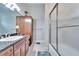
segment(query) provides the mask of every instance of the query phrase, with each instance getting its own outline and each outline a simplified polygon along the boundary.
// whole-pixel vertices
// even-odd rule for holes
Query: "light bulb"
[[[19,29],[19,26],[17,24],[16,29]]]

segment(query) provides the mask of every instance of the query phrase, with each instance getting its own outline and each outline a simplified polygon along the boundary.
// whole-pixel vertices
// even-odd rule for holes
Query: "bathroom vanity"
[[[31,37],[28,35],[27,36],[21,36],[21,37],[20,36],[9,37],[4,39],[1,39],[2,41],[0,41],[0,56],[26,56],[29,48],[29,38]],[[12,38],[17,40],[12,40]],[[14,38],[14,37],[16,37]],[[9,39],[8,39],[9,38]],[[11,38],[11,39],[10,38]],[[7,39],[7,40],[6,40]],[[10,39],[10,40],[9,40]],[[4,41],[5,40],[5,41]]]

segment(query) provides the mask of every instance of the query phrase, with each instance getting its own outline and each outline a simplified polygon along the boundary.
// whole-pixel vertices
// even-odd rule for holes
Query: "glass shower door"
[[[51,14],[50,17],[50,42],[54,49],[57,49],[57,45],[56,32],[56,7]]]

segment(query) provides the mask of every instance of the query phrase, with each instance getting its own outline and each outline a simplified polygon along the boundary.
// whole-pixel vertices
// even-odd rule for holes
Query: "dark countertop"
[[[0,41],[0,52],[4,50],[10,46],[23,39],[21,37],[21,39],[13,41]]]

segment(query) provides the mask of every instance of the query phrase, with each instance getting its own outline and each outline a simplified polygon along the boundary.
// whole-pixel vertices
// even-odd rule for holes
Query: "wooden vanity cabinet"
[[[27,53],[29,48],[29,37],[25,37],[23,38],[19,41],[15,43],[7,48],[0,52],[0,56],[26,56]]]
[[[9,46],[11,47],[6,48],[4,51],[0,52],[0,56],[13,56],[13,46]]]

